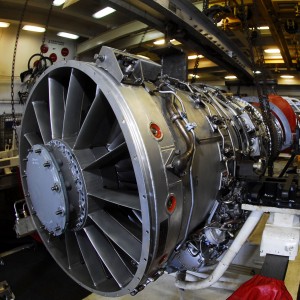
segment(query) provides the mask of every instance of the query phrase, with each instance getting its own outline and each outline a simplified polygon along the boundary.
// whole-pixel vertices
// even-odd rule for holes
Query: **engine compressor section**
[[[37,230],[49,252],[70,277],[90,291],[107,296],[120,296],[126,294],[135,294],[166,271],[170,272],[186,270],[199,271],[202,267],[215,263],[247,219],[249,213],[241,209],[246,178],[257,178],[264,174],[270,156],[272,144],[269,129],[264,123],[259,109],[243,100],[224,95],[218,89],[204,85],[192,85],[161,74],[161,66],[151,61],[104,46],[94,63],[70,61],[57,64],[47,69],[30,92],[22,123],[20,149],[22,179],[27,203]],[[284,144],[285,137],[279,124],[273,120],[278,132],[276,144]]]

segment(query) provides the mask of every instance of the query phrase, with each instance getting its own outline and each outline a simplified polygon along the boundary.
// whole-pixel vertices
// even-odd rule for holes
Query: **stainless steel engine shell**
[[[259,113],[241,100],[230,101],[217,90],[206,87],[182,88],[172,87],[168,82],[164,91],[150,82],[140,85],[127,84],[119,81],[107,70],[91,63],[68,61],[51,66],[40,78],[30,93],[22,123],[20,145],[21,169],[26,200],[36,227],[46,247],[60,266],[77,282],[91,291],[107,296],[119,296],[136,291],[160,275],[176,247],[186,239],[187,235],[205,223],[214,204],[224,186],[228,188],[236,176],[238,157],[256,158],[265,156],[263,134],[265,130]],[[193,131],[194,136],[193,153],[185,170],[179,173],[174,170],[173,161],[187,150],[188,146],[180,129],[170,115],[166,103],[173,100],[173,107],[178,113],[187,135]]]

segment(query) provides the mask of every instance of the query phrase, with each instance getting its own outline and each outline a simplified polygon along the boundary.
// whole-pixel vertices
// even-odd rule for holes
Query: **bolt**
[[[62,215],[64,211],[62,209],[58,209],[55,213],[57,215]]]
[[[105,56],[97,54],[95,54],[94,59],[98,59],[101,63],[102,62],[105,60]]]
[[[53,191],[59,192],[60,188],[58,184],[54,184],[51,188],[52,192]]]
[[[59,226],[58,225],[55,229],[55,231],[57,231],[61,230],[61,227]]]
[[[37,149],[36,148],[35,153],[40,154],[42,150],[41,149]]]
[[[43,164],[43,165],[45,168],[49,168],[50,166],[50,162],[48,161]]]
[[[40,228],[42,230],[46,229],[45,228],[45,225],[41,225]]]

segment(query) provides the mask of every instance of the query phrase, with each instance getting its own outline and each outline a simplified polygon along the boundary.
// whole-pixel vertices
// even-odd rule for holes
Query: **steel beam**
[[[115,40],[138,31],[145,29],[148,27],[147,25],[138,21],[133,21],[117,28],[107,31],[104,33],[94,38],[89,40],[82,43],[77,46],[77,54],[81,54],[87,51],[97,47],[106,43],[111,42]]]
[[[244,53],[227,37],[225,33],[220,30],[199,10],[191,3],[185,0],[141,0],[132,2],[121,0],[107,0],[110,4],[116,8],[125,9],[134,17],[162,32],[166,32],[169,38],[174,38],[198,53],[199,52],[218,65],[230,72],[238,76],[240,80],[248,82],[253,80],[253,75],[251,67],[251,63]],[[138,5],[146,5],[150,8],[148,14],[142,9],[138,8]],[[150,14],[152,8],[160,14],[160,18]],[[162,16],[165,22],[160,21]]]
[[[137,34],[119,39],[114,42],[110,43],[110,46],[117,49],[128,49],[139,46],[142,42],[143,43],[154,40],[165,37],[163,36],[165,35],[161,32],[153,29],[150,29],[146,31],[148,32],[141,32]]]
[[[267,22],[268,22],[271,33],[273,37],[281,52],[282,57],[285,63],[288,70],[290,69],[292,65],[292,61],[287,43],[284,36],[282,29],[281,24],[275,11],[271,0],[258,0],[257,2],[259,10],[260,10],[263,16],[265,16]]]
[[[144,23],[153,28],[163,32],[165,31],[165,23],[160,19],[159,19],[155,16],[153,16],[145,10],[141,8],[134,5],[132,4],[138,4],[138,2],[144,2],[142,1],[136,0],[132,1],[128,0],[106,0],[109,4],[112,7],[122,12],[132,15],[135,19],[140,21]]]
[[[218,65],[235,74],[243,81],[252,81],[253,75],[250,61],[239,48],[234,46],[234,43],[199,10],[191,3],[185,0],[144,0],[147,4],[160,10],[169,20],[177,25],[177,29],[182,31],[183,36],[173,36],[178,40],[201,52],[206,57],[214,62]]]

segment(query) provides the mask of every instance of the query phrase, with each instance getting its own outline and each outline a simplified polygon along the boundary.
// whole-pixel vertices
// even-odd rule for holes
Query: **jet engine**
[[[103,47],[94,63],[75,61],[62,62],[48,68],[31,90],[23,117],[20,140],[21,173],[26,200],[36,228],[43,242],[56,261],[67,274],[88,290],[106,296],[134,295],[165,272],[192,270],[197,272],[203,267],[215,263],[247,219],[249,213],[241,209],[246,178],[257,178],[264,174],[270,156],[272,144],[270,130],[265,124],[259,109],[243,100],[225,95],[219,89],[205,85],[186,83],[161,73],[161,66],[149,60],[114,49]],[[284,144],[282,125],[274,121],[277,132],[277,144]]]

